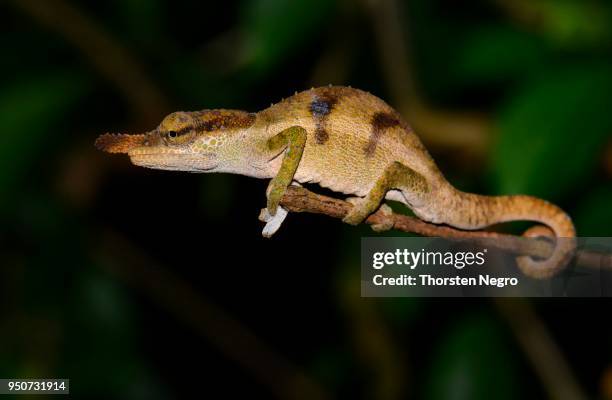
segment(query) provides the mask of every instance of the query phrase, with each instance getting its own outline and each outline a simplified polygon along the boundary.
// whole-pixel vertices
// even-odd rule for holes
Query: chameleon
[[[384,200],[398,201],[409,207],[419,219],[432,223],[449,225],[458,229],[477,230],[494,224],[517,220],[533,221],[547,225],[546,235],[540,225],[525,232],[525,236],[548,236],[557,239],[552,254],[546,259],[535,259],[528,256],[517,256],[517,265],[525,275],[535,278],[548,278],[557,273],[575,252],[575,229],[570,217],[560,208],[542,199],[525,195],[487,196],[459,191],[447,181],[417,135],[396,110],[378,97],[359,89],[340,86],[327,86],[299,92],[257,113],[227,109],[209,109],[188,112],[178,111],[167,115],[156,128],[143,134],[105,134],[98,137],[95,144],[98,149],[112,153],[127,153],[133,164],[147,168],[204,173],[217,172],[239,174],[262,179],[270,179],[266,194],[267,204],[260,217],[267,222],[262,235],[269,237],[277,231],[288,213],[279,203],[288,186],[312,183],[347,196],[353,206],[342,221],[356,226],[378,209],[391,212]],[[379,224],[372,227],[379,232],[393,227]]]

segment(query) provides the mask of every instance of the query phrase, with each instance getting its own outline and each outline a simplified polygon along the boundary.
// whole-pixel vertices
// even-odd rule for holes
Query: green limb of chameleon
[[[299,126],[293,126],[282,131],[268,140],[267,145],[269,151],[276,151],[285,149],[281,166],[277,174],[270,182],[267,191],[267,208],[268,212],[271,217],[275,217],[281,199],[292,181],[301,159],[306,141],[307,133],[305,129]]]
[[[405,193],[409,193],[413,196],[421,196],[429,192],[429,187],[426,180],[423,176],[412,169],[399,162],[394,162],[388,166],[369,192],[364,198],[351,201],[354,205],[347,215],[343,218],[343,222],[353,225],[361,224],[368,216],[379,208],[386,195],[389,190],[396,189],[400,190]],[[390,230],[393,226],[375,226],[372,227],[376,231]]]

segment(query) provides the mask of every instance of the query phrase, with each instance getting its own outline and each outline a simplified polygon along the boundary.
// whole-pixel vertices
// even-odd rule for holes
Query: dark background
[[[182,398],[197,390],[204,398],[232,397],[426,399],[594,398],[612,399],[612,344],[609,299],[494,300],[490,299],[366,299],[359,296],[359,237],[374,234],[366,227],[351,227],[321,215],[291,214],[275,238],[261,239],[257,214],[264,205],[266,182],[238,176],[174,173],[133,167],[127,157],[102,154],[92,147],[101,132],[140,132],[152,129],[169,111],[235,107],[255,112],[299,90],[330,83],[367,89],[395,106],[417,130],[448,179],[461,189],[486,194],[526,193],[552,200],[573,216],[580,236],[610,236],[612,227],[612,3],[592,0],[402,1],[253,0],[212,2],[129,0],[97,2],[17,0],[0,2],[0,247],[0,377],[68,377],[74,394],[91,397],[149,399]],[[510,224],[499,229],[518,234],[527,224]]]

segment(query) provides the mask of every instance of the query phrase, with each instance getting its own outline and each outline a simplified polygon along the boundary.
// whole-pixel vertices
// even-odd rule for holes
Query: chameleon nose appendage
[[[145,141],[147,140],[146,135],[142,134],[133,135],[125,134],[111,134],[107,133],[99,136],[95,141],[95,145],[97,149],[110,153],[127,153],[133,148],[146,145]]]

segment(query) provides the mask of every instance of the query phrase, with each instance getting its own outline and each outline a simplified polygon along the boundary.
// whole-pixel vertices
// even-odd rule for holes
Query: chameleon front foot
[[[262,236],[268,238],[274,235],[278,230],[284,221],[288,214],[287,210],[281,206],[278,206],[275,215],[271,215],[267,208],[262,209],[259,216],[259,220],[266,223],[262,231]]]
[[[287,187],[292,183],[294,175],[297,169],[302,156],[305,145],[307,133],[305,129],[299,126],[294,126],[284,130],[278,134],[269,139],[267,143],[268,149],[273,153],[284,148],[285,153],[279,171],[270,182],[267,189],[267,208],[268,212],[272,217],[276,215],[281,200],[286,191]]]

